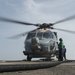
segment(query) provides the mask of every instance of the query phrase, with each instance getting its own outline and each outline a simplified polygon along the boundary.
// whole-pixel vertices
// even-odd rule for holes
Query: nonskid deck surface
[[[75,60],[68,60],[70,61],[66,61],[65,63],[60,64],[60,66],[75,66]]]

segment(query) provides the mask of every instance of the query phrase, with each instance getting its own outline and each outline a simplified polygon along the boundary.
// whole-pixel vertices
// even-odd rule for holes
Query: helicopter
[[[57,32],[53,32],[52,29],[62,31],[71,33],[75,34],[75,31],[68,30],[62,29],[57,28],[53,27],[54,25],[67,21],[75,19],[75,15],[73,15],[71,16],[66,18],[53,23],[49,23],[37,24],[25,22],[14,20],[3,17],[0,17],[0,21],[6,22],[19,24],[24,25],[30,25],[31,26],[32,25],[38,27],[36,29],[26,32],[13,36],[9,37],[9,39],[14,39],[19,38],[23,36],[27,35],[25,41],[24,40],[24,45],[25,51],[23,51],[23,54],[27,56],[27,60],[30,61],[31,61],[32,58],[39,58],[43,57],[47,59],[51,60],[51,57],[55,57],[56,55],[57,59],[59,54],[58,45],[58,37]]]

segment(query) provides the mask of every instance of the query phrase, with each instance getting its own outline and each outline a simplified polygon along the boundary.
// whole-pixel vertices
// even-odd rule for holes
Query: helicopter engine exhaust
[[[41,50],[41,46],[39,44],[39,38],[38,37],[34,37],[31,39],[32,51],[40,51]]]

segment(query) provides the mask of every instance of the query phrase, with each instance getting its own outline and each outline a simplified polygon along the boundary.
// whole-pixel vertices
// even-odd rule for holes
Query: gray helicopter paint
[[[58,50],[57,41],[57,39],[54,33],[50,31],[47,31],[51,33],[53,37],[51,38],[43,38],[43,35],[41,39],[39,39],[39,44],[41,48],[41,51],[45,53],[46,52],[50,53],[49,52]],[[30,52],[34,52],[30,49],[32,48],[31,41],[32,38],[28,39],[26,37],[25,43],[24,41],[25,47],[25,51]],[[46,58],[46,55],[48,56],[48,54],[46,54],[42,55],[36,55],[38,54],[35,55],[33,54],[29,56],[34,57],[40,57],[45,56]],[[36,49],[35,51],[37,52]],[[26,53],[26,55],[27,55],[27,54]],[[50,54],[50,56],[51,56],[51,55]]]

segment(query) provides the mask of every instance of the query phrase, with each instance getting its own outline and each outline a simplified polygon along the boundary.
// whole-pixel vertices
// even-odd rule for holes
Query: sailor
[[[63,61],[63,55],[62,51],[63,47],[63,39],[61,38],[60,37],[58,46],[59,52],[59,61]]]
[[[63,57],[65,60],[66,62],[66,50],[65,45],[63,45],[62,54],[63,52]]]

